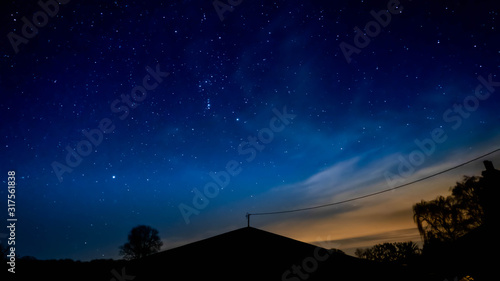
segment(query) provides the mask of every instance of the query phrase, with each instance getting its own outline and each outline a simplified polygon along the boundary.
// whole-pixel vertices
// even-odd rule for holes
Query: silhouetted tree
[[[370,256],[369,248],[366,249],[358,248],[356,249],[354,254],[359,258],[366,259],[368,259],[369,254]]]
[[[365,259],[383,262],[392,262],[404,264],[414,259],[421,254],[421,251],[417,244],[411,241],[407,242],[403,242],[389,243],[378,244],[370,248],[364,249],[356,249],[355,254],[357,257]]]
[[[142,225],[133,228],[128,236],[128,242],[120,247],[120,255],[124,257],[124,259],[130,260],[133,259],[138,259],[159,252],[163,243],[158,235],[158,231],[148,226]]]
[[[440,196],[434,200],[428,201],[423,200],[413,206],[414,220],[425,243],[432,241],[453,241],[482,224],[484,217],[484,213],[479,195],[480,191],[483,187],[481,178],[464,176],[462,182],[457,182],[455,187],[452,188],[452,195],[446,197]]]
[[[484,161],[485,169],[482,173],[481,186],[482,188],[478,191],[479,201],[483,208],[484,214],[483,224],[488,224],[488,227],[495,229],[497,228],[497,224],[500,218],[500,208],[498,208],[498,202],[500,198],[500,170],[495,169],[493,163],[490,161]]]

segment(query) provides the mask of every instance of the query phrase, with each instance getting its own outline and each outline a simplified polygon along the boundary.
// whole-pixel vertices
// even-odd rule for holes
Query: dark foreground
[[[432,257],[426,257],[410,265],[402,265],[386,264],[359,259],[254,228],[249,227],[240,229],[159,253],[134,261],[95,260],[90,262],[77,262],[70,260],[47,261],[37,260],[21,260],[16,263],[16,273],[7,275],[15,280],[33,280],[50,277],[50,281],[65,280],[104,280],[108,281],[175,280],[288,280],[292,281],[307,280],[434,280],[439,281],[459,279],[468,274],[476,280],[490,280],[485,276],[495,276],[493,261],[488,255],[496,255],[495,249],[491,247],[494,235],[485,229],[479,229],[467,235],[455,244],[445,246]]]

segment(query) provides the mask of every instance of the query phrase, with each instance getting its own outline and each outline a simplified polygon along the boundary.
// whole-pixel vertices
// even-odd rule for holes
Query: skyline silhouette
[[[119,258],[118,247],[127,242],[127,233],[135,226],[146,225],[158,230],[165,250],[245,227],[249,212],[251,227],[304,242],[330,241],[351,256],[354,250],[386,242],[419,241],[420,236],[413,219],[412,205],[423,200],[428,201],[447,193],[464,176],[479,176],[484,170],[483,159],[500,168],[500,152],[403,188],[392,189],[432,175],[500,148],[500,96],[497,14],[500,3],[489,1],[357,1],[288,1],[255,3],[250,1],[209,1],[190,0],[178,2],[86,1],[26,1],[3,1],[0,11],[1,26],[0,101],[0,168],[5,188],[0,189],[2,226],[0,241],[4,246],[10,234],[8,200],[15,200],[15,252],[18,257],[31,256],[40,259],[68,259],[84,261]],[[344,201],[348,202],[323,208],[265,216],[254,214],[308,208]],[[8,171],[15,171],[15,199],[8,199],[9,187]]]

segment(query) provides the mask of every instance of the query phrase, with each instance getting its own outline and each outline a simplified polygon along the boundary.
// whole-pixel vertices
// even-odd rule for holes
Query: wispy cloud
[[[395,236],[385,234],[400,231],[409,231],[415,234],[416,228],[412,218],[412,205],[423,199],[431,200],[440,195],[448,195],[451,187],[465,175],[479,175],[483,169],[481,160],[476,162],[433,178],[393,191],[360,200],[334,206],[308,211],[256,218],[255,224],[276,232],[305,241],[314,241],[318,235],[330,236],[334,239],[346,239],[361,236],[373,242],[380,241],[389,242]],[[369,152],[361,155],[347,159],[318,172],[298,183],[275,187],[261,197],[263,203],[258,206],[254,206],[252,211],[257,212],[278,211],[308,207],[340,201],[390,188],[383,177],[384,172],[392,168],[397,160],[397,153],[375,159]],[[491,140],[476,149],[457,148],[448,150],[445,154],[449,156],[428,162],[406,179],[405,183],[442,171],[482,154],[496,142]],[[500,155],[492,155],[491,160],[500,163]],[[272,198],[275,200],[266,202],[265,198]],[[415,240],[418,236],[413,235],[410,239]]]

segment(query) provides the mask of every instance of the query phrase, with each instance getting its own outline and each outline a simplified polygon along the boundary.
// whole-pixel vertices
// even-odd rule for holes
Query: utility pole
[[[250,215],[252,214],[248,213],[246,214],[247,222],[247,227],[250,227]]]

